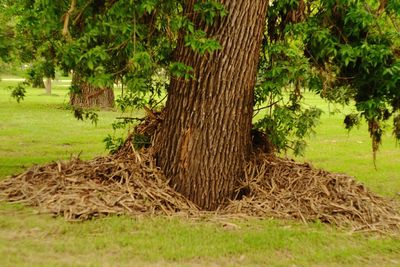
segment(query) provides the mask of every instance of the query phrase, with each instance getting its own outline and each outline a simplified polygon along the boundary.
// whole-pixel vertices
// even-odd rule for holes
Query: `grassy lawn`
[[[109,217],[81,223],[69,223],[60,218],[53,218],[49,215],[39,214],[33,209],[16,204],[0,203],[0,266],[361,266],[400,266],[400,235],[392,237],[372,235],[350,234],[319,223],[307,225],[296,222],[267,219],[261,220],[252,219],[244,220],[205,218],[197,221],[180,218],[149,218]],[[42,89],[29,89],[25,100],[18,104],[9,97],[7,86],[16,83],[11,81],[0,81],[0,180],[33,164],[43,163],[58,159],[66,159],[81,152],[82,159],[106,154],[102,140],[111,130],[110,124],[119,113],[111,111],[101,111],[97,128],[88,122],[77,121],[66,107],[68,100],[66,83],[56,83],[52,96],[45,96]],[[349,173],[375,191],[388,197],[396,197],[400,189],[400,149],[396,147],[388,130],[377,161],[377,170],[373,168],[370,140],[364,125],[348,134],[342,124],[343,114],[329,115],[327,104],[311,96],[308,102],[322,107],[325,111],[317,136],[311,138],[309,147],[303,160],[311,161],[315,166],[338,172]],[[224,227],[225,222],[237,224],[234,228]]]
[[[400,201],[400,144],[396,144],[394,137],[392,136],[391,119],[384,134],[382,146],[377,154],[376,169],[373,164],[372,147],[371,142],[366,123],[362,123],[359,128],[356,128],[349,132],[345,129],[343,121],[346,114],[351,111],[349,107],[331,106],[324,102],[316,96],[308,96],[307,101],[311,105],[319,106],[324,112],[321,122],[316,131],[316,136],[310,138],[305,156],[302,160],[312,162],[314,166],[326,169],[330,171],[350,174],[365,184],[374,191],[380,194],[390,197],[397,197]],[[340,111],[330,116],[330,111],[337,109]]]
[[[87,122],[77,121],[71,111],[67,109],[68,98],[67,93],[68,83],[63,82],[55,83],[52,96],[44,95],[44,89],[31,89],[27,91],[26,99],[19,104],[9,96],[11,91],[6,87],[18,83],[14,81],[0,81],[0,152],[0,177],[12,174],[34,164],[44,163],[53,160],[69,158],[73,155],[80,154],[83,159],[87,159],[97,155],[106,155],[105,147],[102,141],[107,134],[112,132],[111,123],[118,114],[117,112],[107,111],[99,111],[99,120],[97,126]]]

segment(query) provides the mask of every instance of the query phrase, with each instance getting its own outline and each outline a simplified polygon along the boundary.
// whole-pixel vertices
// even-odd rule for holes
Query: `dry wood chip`
[[[133,215],[148,214],[161,214],[171,216],[199,217],[212,213],[203,212],[193,203],[170,187],[166,178],[156,166],[150,149],[141,151],[132,151],[132,145],[124,145],[124,150],[116,154],[87,161],[82,161],[76,158],[69,161],[60,161],[41,166],[35,166],[20,174],[12,176],[0,182],[0,200],[23,203],[36,207],[40,210],[64,217],[68,220],[84,220],[104,215],[117,214],[129,214]],[[400,227],[399,205],[398,201],[385,199],[376,195],[351,177],[312,168],[309,164],[296,162],[291,160],[258,153],[247,165],[245,175],[238,185],[236,193],[245,188],[251,192],[239,200],[229,200],[217,210],[217,216],[236,218],[245,216],[262,217],[288,218],[300,220],[305,223],[317,220],[355,231],[365,231],[369,230],[378,232],[399,231]]]

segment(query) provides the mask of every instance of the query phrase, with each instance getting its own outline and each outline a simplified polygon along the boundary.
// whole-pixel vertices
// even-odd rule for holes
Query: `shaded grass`
[[[68,265],[85,266],[91,265],[98,266],[142,266],[151,264],[188,266],[196,265],[240,266],[244,265],[263,266],[288,266],[296,264],[298,266],[338,266],[359,264],[393,266],[400,263],[400,243],[398,239],[374,237],[362,235],[348,235],[334,230],[326,226],[317,224],[306,226],[291,222],[271,220],[262,220],[232,221],[241,227],[233,230],[225,228],[221,222],[201,221],[191,221],[175,218],[158,217],[154,218],[111,217],[80,223],[69,223],[59,218],[55,219],[42,215],[33,215],[31,210],[14,205],[4,204],[0,213],[0,265],[5,266],[19,266],[31,264],[58,266]]]
[[[400,237],[382,237],[375,235],[348,234],[318,223],[305,225],[290,221],[266,220],[226,220],[240,227],[231,229],[223,226],[223,222],[205,218],[197,221],[180,218],[158,217],[154,218],[108,217],[82,223],[72,223],[46,215],[39,215],[32,209],[16,204],[0,203],[0,266],[230,266],[379,266],[400,266]],[[18,105],[9,96],[9,92],[3,88],[10,83],[0,81],[0,177],[15,173],[32,164],[67,158],[82,151],[82,159],[106,153],[101,140],[112,130],[109,125],[119,113],[111,111],[101,111],[99,124],[96,128],[88,122],[77,121],[66,107],[68,100],[66,87],[54,87],[54,96],[46,96],[41,89],[29,89],[26,99]],[[387,136],[378,157],[378,171],[373,168],[369,137],[364,126],[348,135],[341,123],[343,115],[337,114],[331,116],[326,112],[318,129],[318,135],[311,140],[305,159],[312,161],[314,165],[335,171],[350,173],[376,191],[389,196],[400,190],[400,152]],[[315,98],[310,97],[309,102],[314,102],[327,111],[327,105]]]

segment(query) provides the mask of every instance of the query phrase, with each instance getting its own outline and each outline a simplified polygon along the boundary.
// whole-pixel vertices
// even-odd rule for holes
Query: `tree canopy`
[[[354,111],[344,117],[345,128],[351,129],[363,119],[367,121],[374,153],[378,149],[386,123],[392,119],[394,137],[400,140],[400,2],[396,0],[370,0],[366,1],[350,0],[282,0],[269,2],[264,40],[260,56],[254,103],[256,112],[263,111],[253,125],[267,134],[270,140],[278,150],[292,149],[297,153],[301,153],[305,146],[304,137],[311,133],[321,113],[317,108],[304,106],[304,92],[309,90],[332,102],[355,105]],[[16,31],[22,58],[40,63],[46,76],[52,77],[56,66],[66,71],[73,70],[80,73],[91,85],[110,86],[117,82],[124,84],[125,92],[116,102],[122,110],[146,106],[154,109],[168,91],[170,78],[197,79],[192,74],[192,66],[174,60],[174,50],[180,37],[185,45],[204,57],[222,48],[220,43],[210,36],[208,29],[228,14],[227,9],[217,0],[196,1],[193,8],[196,16],[189,16],[184,13],[186,2],[179,0],[102,0],[98,1],[66,0],[62,1],[32,0],[3,1],[1,6],[12,11],[17,24]],[[132,121],[126,118],[113,126],[120,127]]]

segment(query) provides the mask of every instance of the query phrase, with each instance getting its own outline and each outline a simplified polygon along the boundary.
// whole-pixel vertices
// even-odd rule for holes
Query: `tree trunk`
[[[47,95],[51,95],[52,87],[52,81],[50,77],[47,77],[45,84],[45,90]]]
[[[185,46],[184,41],[180,39],[175,54],[175,60],[193,67],[195,79],[186,80],[179,78],[172,78],[165,111],[165,117],[155,141],[158,164],[170,180],[172,185],[178,191],[193,201],[202,208],[210,210],[216,209],[223,201],[233,196],[234,185],[237,180],[244,172],[244,166],[250,153],[254,90],[256,76],[268,2],[267,0],[221,0],[230,14],[211,27],[206,27],[193,15],[188,15],[199,27],[203,27],[210,37],[217,39],[223,47],[221,50],[202,56]],[[186,14],[193,14],[193,4],[197,1],[189,0],[185,9]]]
[[[70,93],[70,105],[77,107],[89,108],[93,107],[108,108],[114,107],[114,92],[112,88],[100,88],[92,85],[82,80],[80,76],[73,72],[72,83],[72,87],[75,88],[73,92]]]

